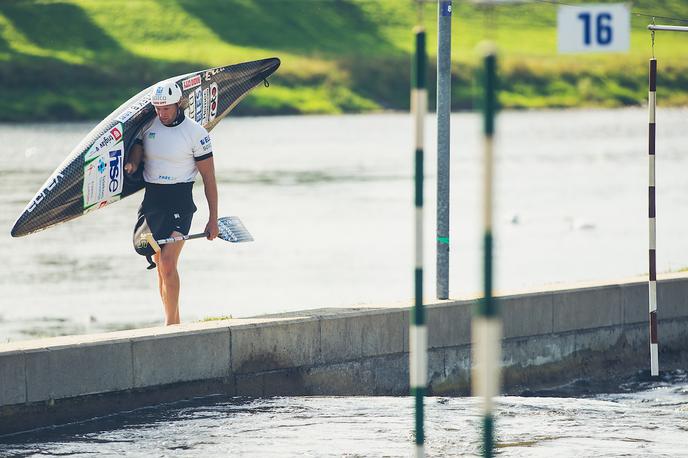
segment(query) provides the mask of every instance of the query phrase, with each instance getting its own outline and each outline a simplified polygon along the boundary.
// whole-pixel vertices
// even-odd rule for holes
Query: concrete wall
[[[19,430],[198,394],[221,393],[250,396],[291,395],[403,395],[408,393],[408,343],[409,309],[405,305],[314,310],[255,319],[241,319],[11,343],[0,345],[0,432]],[[504,324],[503,358],[505,392],[517,393],[564,384],[578,378],[602,378],[622,375],[648,366],[647,284],[643,280],[501,296]],[[471,300],[434,302],[427,307],[430,393],[438,394],[465,394],[469,393]],[[688,276],[681,275],[663,279],[658,285],[659,309],[660,369],[683,361],[688,340]]]

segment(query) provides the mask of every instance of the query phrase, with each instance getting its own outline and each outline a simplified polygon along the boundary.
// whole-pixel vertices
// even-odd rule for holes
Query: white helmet
[[[154,106],[163,106],[177,103],[181,100],[182,92],[179,86],[172,81],[166,81],[156,85],[153,89],[151,101]]]

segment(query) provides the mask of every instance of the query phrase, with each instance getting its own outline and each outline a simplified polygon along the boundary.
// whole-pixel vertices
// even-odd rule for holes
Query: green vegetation
[[[225,315],[227,316],[209,317],[204,317],[203,319],[199,320],[199,322],[203,322],[220,321],[230,320],[233,319],[232,315]]]
[[[198,69],[273,56],[281,57],[283,65],[271,81],[271,89],[258,89],[236,109],[242,114],[333,113],[408,108],[411,30],[417,19],[417,4],[408,0],[1,0],[0,5],[0,83],[3,89],[0,104],[0,121],[101,118],[140,89],[168,76]],[[548,3],[511,4],[487,9],[466,1],[455,0],[453,18],[453,109],[472,109],[476,100],[477,44],[487,38],[497,41],[501,54],[501,105],[512,108],[598,106],[608,107],[643,104],[647,89],[647,59],[651,56],[650,35],[645,28],[651,17],[632,16],[632,46],[629,54],[558,55],[556,48],[556,6]],[[662,106],[688,103],[688,34],[658,32],[655,53],[659,61],[660,75],[658,96]],[[637,0],[632,11],[688,19],[688,2],[681,0]],[[431,57],[436,46],[436,4],[422,7]]]

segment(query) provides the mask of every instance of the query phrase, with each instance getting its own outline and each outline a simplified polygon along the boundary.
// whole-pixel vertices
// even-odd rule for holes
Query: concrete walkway
[[[238,319],[0,344],[0,434],[156,403],[213,393],[243,396],[299,395],[404,395],[408,393],[408,307],[401,305],[322,309],[251,319]],[[503,360],[505,393],[566,383],[573,379],[618,376],[649,367],[647,282],[633,280],[500,296],[504,322]],[[432,394],[468,394],[470,378],[470,323],[473,300],[447,301],[428,304],[429,368],[429,389]],[[658,284],[660,369],[684,357],[688,342],[688,275],[665,276]]]

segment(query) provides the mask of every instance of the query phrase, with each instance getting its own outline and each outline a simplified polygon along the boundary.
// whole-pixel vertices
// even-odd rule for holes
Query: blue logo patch
[[[99,158],[98,170],[101,174],[104,173],[106,167],[106,163],[102,161],[103,160]]]
[[[149,132],[148,137],[148,138],[153,139],[155,138],[156,134],[155,132]]]

